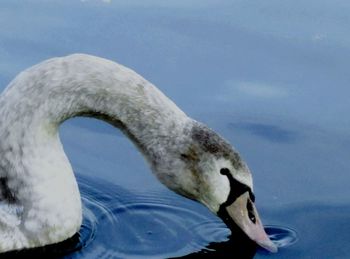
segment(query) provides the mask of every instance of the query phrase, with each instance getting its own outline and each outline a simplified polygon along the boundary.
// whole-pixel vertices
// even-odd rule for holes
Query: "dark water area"
[[[252,258],[257,250],[257,246],[237,228],[235,232],[230,232],[220,219],[211,214],[206,208],[194,202],[183,199],[176,194],[159,192],[137,193],[132,193],[121,187],[107,182],[79,175],[78,180],[83,202],[83,223],[79,233],[70,239],[59,244],[51,245],[41,248],[8,253],[0,258],[26,258],[30,257],[61,258],[196,258],[213,258],[213,256],[228,257],[233,254],[240,258]],[[270,227],[266,229],[279,247],[286,246],[295,241],[291,233],[278,227]],[[262,254],[267,253],[260,249]]]
[[[108,125],[96,120],[78,118],[65,122],[60,129],[60,136],[66,153],[78,178],[84,206],[84,223],[79,234],[64,243],[40,249],[0,256],[25,258],[42,256],[46,258],[180,258],[210,257],[251,258],[350,258],[350,119],[349,84],[350,50],[349,17],[350,9],[349,1],[229,1],[190,0],[186,1],[132,0],[87,0],[33,1],[5,0],[0,3],[0,78],[1,90],[22,70],[45,59],[79,52],[105,57],[132,68],[154,84],[190,116],[207,124],[234,145],[248,164],[253,175],[257,209],[270,237],[279,247],[278,253],[272,254],[256,247],[239,232],[231,233],[221,221],[201,205],[173,193],[160,184],[134,146],[121,132]]]
[[[280,248],[278,253],[272,254],[263,249],[258,247],[251,241],[238,229],[234,232],[230,232],[220,219],[211,214],[207,209],[197,203],[190,201],[170,192],[152,192],[144,193],[130,192],[124,188],[104,181],[78,175],[79,187],[82,195],[84,216],[82,227],[78,234],[64,242],[42,248],[4,254],[0,258],[25,258],[32,257],[59,258],[196,258],[254,258],[310,258],[302,254],[306,251],[312,251],[312,258],[346,258],[350,251],[348,244],[350,237],[350,230],[348,222],[350,206],[332,206],[321,204],[300,204],[277,210],[261,210],[264,218],[272,219],[277,225],[266,225],[265,229],[271,239]],[[286,224],[294,228],[285,227]]]

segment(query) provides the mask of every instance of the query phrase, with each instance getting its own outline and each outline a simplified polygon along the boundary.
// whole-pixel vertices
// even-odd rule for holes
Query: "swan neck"
[[[23,72],[8,88],[3,95],[7,105],[9,99],[14,100],[15,112],[11,121],[18,121],[17,125],[22,134],[27,135],[31,131],[32,137],[42,138],[42,134],[54,136],[57,132],[60,124],[71,117],[83,116],[101,119],[119,128],[138,145],[141,151],[154,150],[147,145],[156,139],[177,134],[182,131],[187,117],[177,106],[149,82],[131,70],[113,62],[99,58],[83,55],[74,55],[63,58],[52,59]],[[13,97],[21,92],[22,98]]]
[[[86,55],[72,55],[67,57],[52,59],[39,64],[19,74],[9,85],[0,97],[0,154],[0,190],[7,190],[7,197],[0,192],[0,202],[6,202],[10,210],[3,211],[0,206],[0,215],[5,213],[7,217],[0,217],[0,240],[8,239],[6,245],[0,244],[0,252],[45,245],[60,242],[72,236],[79,230],[82,220],[82,211],[79,190],[70,164],[63,150],[58,133],[59,124],[70,118],[78,116],[94,117],[106,121],[119,128],[129,137],[152,164],[166,152],[170,152],[169,140],[180,134],[189,119],[178,107],[150,83],[131,70],[113,62],[103,59]],[[9,223],[8,218],[14,219]],[[8,236],[14,238],[9,241]]]

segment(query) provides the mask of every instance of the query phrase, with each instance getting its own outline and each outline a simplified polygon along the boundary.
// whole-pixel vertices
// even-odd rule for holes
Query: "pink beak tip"
[[[269,239],[265,240],[261,242],[258,242],[258,246],[259,245],[263,248],[272,253],[277,253],[278,249],[278,247]]]

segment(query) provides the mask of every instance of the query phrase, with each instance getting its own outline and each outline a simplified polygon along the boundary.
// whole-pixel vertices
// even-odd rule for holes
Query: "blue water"
[[[257,258],[350,258],[350,173],[349,156],[350,134],[349,103],[350,32],[350,4],[346,1],[212,1],[193,0],[185,1],[136,0],[128,1],[76,0],[38,1],[3,0],[0,5],[0,84],[2,89],[22,70],[47,58],[81,52],[109,58],[132,68],[156,85],[189,115],[207,124],[226,138],[238,149],[247,162],[254,176],[256,204],[268,233],[280,248],[278,254],[270,254],[255,247],[237,233],[231,234],[221,221],[200,205],[172,193],[159,183],[133,145],[117,129],[96,120],[79,118],[68,121],[61,127],[60,134],[66,152],[78,177],[84,204],[84,224],[78,236],[61,246],[48,248],[34,253],[46,253],[47,257],[86,258],[162,258],[200,255],[204,257],[243,254]]]
[[[140,192],[136,191],[131,192],[122,187],[108,183],[103,180],[98,180],[78,174],[78,180],[83,202],[83,223],[80,232],[69,240],[59,244],[36,249],[6,253],[7,257],[23,258],[37,256],[49,258],[57,257],[62,258],[176,258],[180,257],[193,258],[199,255],[203,257],[224,256],[234,253],[244,257],[239,258],[251,258],[257,250],[257,246],[240,232],[232,233],[227,228],[224,223],[211,213],[203,206],[191,201],[186,200],[171,192],[157,191]],[[286,247],[297,241],[296,231],[278,226],[267,226],[266,230],[278,247]],[[260,254],[268,254],[265,250],[259,249]]]

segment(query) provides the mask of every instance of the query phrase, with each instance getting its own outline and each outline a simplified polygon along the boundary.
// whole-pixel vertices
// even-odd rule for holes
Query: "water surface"
[[[239,150],[253,172],[257,207],[268,232],[280,247],[278,254],[270,254],[258,249],[254,258],[349,258],[350,179],[349,150],[350,140],[349,97],[350,37],[348,25],[350,21],[350,6],[348,1],[224,1],[165,1],[154,0],[136,1],[69,0],[51,1],[35,0],[31,1],[3,0],[0,5],[0,83],[3,89],[15,75],[25,68],[47,58],[81,52],[109,58],[132,68],[156,85],[189,115],[207,124],[226,138]],[[242,241],[250,249],[250,243],[231,235],[221,222],[202,206],[170,192],[155,179],[142,157],[128,140],[117,130],[96,120],[75,119],[66,122],[61,128],[60,135],[69,159],[78,175],[84,206],[84,224],[79,236],[62,246],[48,249],[51,256],[74,258],[156,258],[190,256],[236,255]]]

